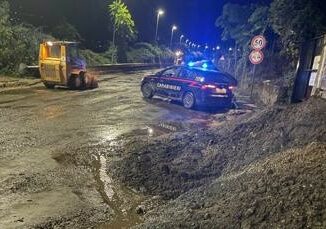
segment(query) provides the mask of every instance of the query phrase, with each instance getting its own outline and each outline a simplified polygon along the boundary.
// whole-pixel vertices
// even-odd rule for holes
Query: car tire
[[[182,102],[183,102],[183,106],[188,109],[191,109],[195,107],[196,101],[194,94],[191,92],[186,92],[183,97]]]
[[[44,86],[48,89],[54,89],[55,85],[54,84],[46,83],[48,82],[43,82]]]
[[[147,83],[146,83],[142,85],[141,90],[144,97],[144,98],[149,99],[151,99],[154,95],[154,91],[151,84]]]

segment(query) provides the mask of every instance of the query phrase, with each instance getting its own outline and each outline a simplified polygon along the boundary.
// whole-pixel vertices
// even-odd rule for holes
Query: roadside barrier
[[[107,64],[87,67],[87,71],[89,72],[99,74],[97,75],[105,74],[113,72],[128,72],[132,71],[143,70],[159,68],[163,68],[172,64],[157,64],[137,63],[122,63],[120,64]],[[21,73],[21,74],[34,76],[35,77],[40,77],[39,71],[39,67],[37,66],[26,66],[26,67]]]

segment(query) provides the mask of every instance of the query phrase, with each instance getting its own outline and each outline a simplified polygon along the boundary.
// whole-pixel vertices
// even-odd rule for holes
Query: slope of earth
[[[109,166],[115,177],[127,185],[148,195],[154,196],[158,195],[167,200],[172,200],[182,195],[181,199],[194,195],[194,201],[176,201],[164,207],[168,213],[166,218],[160,208],[153,211],[162,215],[161,221],[156,221],[148,226],[160,225],[164,227],[164,222],[170,222],[175,226],[177,221],[171,215],[180,215],[180,222],[185,222],[186,227],[191,223],[197,226],[199,222],[189,204],[195,201],[195,209],[202,209],[205,198],[210,198],[203,187],[211,183],[223,183],[225,179],[230,181],[224,192],[218,188],[212,189],[220,191],[220,199],[218,199],[219,193],[213,191],[212,196],[218,195],[211,203],[213,206],[215,202],[226,201],[221,209],[227,215],[218,214],[219,219],[226,220],[225,224],[218,224],[222,227],[236,227],[241,226],[246,227],[256,223],[260,226],[268,226],[274,219],[278,220],[277,214],[283,215],[281,209],[276,208],[271,200],[280,202],[285,200],[277,197],[277,192],[281,191],[278,195],[288,198],[288,193],[292,195],[288,202],[279,204],[285,212],[288,208],[287,204],[293,203],[293,209],[285,220],[291,225],[319,225],[325,222],[325,196],[321,195],[325,192],[325,158],[326,124],[325,114],[326,110],[326,101],[314,98],[306,102],[294,105],[273,107],[260,112],[241,123],[230,123],[220,127],[172,135],[164,138],[158,138],[152,141],[143,141],[139,139],[135,139],[127,144],[122,153],[125,157]],[[258,200],[254,198],[253,191],[259,191],[260,184],[263,184],[262,198],[271,205],[264,205],[256,211],[269,212],[253,221],[243,221],[255,213]],[[273,170],[267,170],[269,175],[264,180],[258,181],[264,172],[260,171],[258,162],[276,166],[276,176]],[[302,184],[316,194],[306,193],[306,188],[298,189],[296,180],[302,172],[311,167],[315,169],[302,178]],[[240,206],[243,199],[249,198],[245,195],[251,196],[249,200],[253,207]],[[290,189],[286,195],[281,188],[284,183],[289,182]],[[309,152],[316,152],[316,161],[312,156],[310,165],[305,163],[309,158]],[[174,203],[187,203],[185,209],[190,211],[178,213],[182,207]],[[283,180],[282,171],[287,173],[285,177],[293,177],[296,179]],[[316,142],[318,148],[307,148],[312,142]],[[288,163],[289,167],[284,166],[287,157],[294,164]],[[249,168],[256,165],[256,169],[248,175]],[[196,199],[193,189],[200,187]],[[236,179],[248,179],[250,183],[242,182]],[[243,191],[242,197],[233,190]],[[207,213],[202,219],[209,218],[211,213]],[[301,154],[304,160],[297,161]],[[208,227],[216,225],[214,220]],[[246,174],[241,176],[233,174],[241,174],[240,171]],[[316,201],[320,203],[315,205],[311,201]],[[294,154],[292,160],[289,151]],[[271,221],[266,220],[270,215]],[[254,187],[248,186],[251,182]],[[238,213],[232,212],[233,208]],[[226,215],[230,217],[228,222]],[[293,167],[293,171],[288,170]],[[315,181],[309,183],[311,179]],[[305,203],[307,208],[303,207]]]
[[[326,142],[326,121],[325,117],[326,107],[326,101],[318,99],[312,99],[302,104],[271,108],[258,113],[239,124],[239,121],[216,128],[204,129],[171,135],[166,138],[158,138],[152,141],[137,139],[129,142],[123,149],[125,157],[111,166],[115,177],[137,190],[142,190],[145,194],[160,195],[168,199],[176,197],[192,188],[205,184],[209,181],[231,171],[237,171],[241,168],[257,160],[263,159],[270,155],[283,151],[290,148],[304,146],[314,141]]]
[[[203,186],[192,192],[188,192],[165,206],[161,207],[148,215],[146,223],[139,228],[326,228],[326,144],[313,143],[301,149],[293,149],[273,155],[263,160],[246,167],[239,172],[220,177],[209,185]]]

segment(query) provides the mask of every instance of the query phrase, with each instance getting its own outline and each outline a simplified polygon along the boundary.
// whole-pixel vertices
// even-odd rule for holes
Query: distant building
[[[293,102],[299,102],[307,99],[312,96],[318,96],[326,99],[326,33],[325,35],[309,41],[303,44],[301,49],[300,58],[298,65],[297,71],[292,98]]]

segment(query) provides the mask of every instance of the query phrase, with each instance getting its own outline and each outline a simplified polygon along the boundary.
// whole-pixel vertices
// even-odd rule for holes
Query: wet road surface
[[[114,145],[117,138],[123,134],[125,137],[137,135],[146,138],[152,138],[175,132],[179,132],[195,128],[206,128],[219,125],[226,120],[240,112],[245,113],[254,109],[252,105],[240,102],[240,109],[236,111],[202,111],[186,110],[180,105],[156,97],[151,101],[145,101],[142,97],[139,89],[141,78],[149,71],[142,71],[131,73],[121,73],[101,76],[100,88],[90,91],[72,91],[62,88],[51,90],[45,89],[41,84],[27,88],[0,91],[0,228],[12,228],[57,225],[73,226],[80,224],[73,219],[83,220],[81,225],[92,226],[96,225],[102,228],[110,228],[129,227],[139,222],[139,218],[134,212],[135,207],[145,198],[120,184],[115,183],[114,178],[110,177],[106,167],[108,158],[106,148]],[[89,156],[84,157],[78,152],[86,151]],[[67,156],[74,151],[71,157]]]

